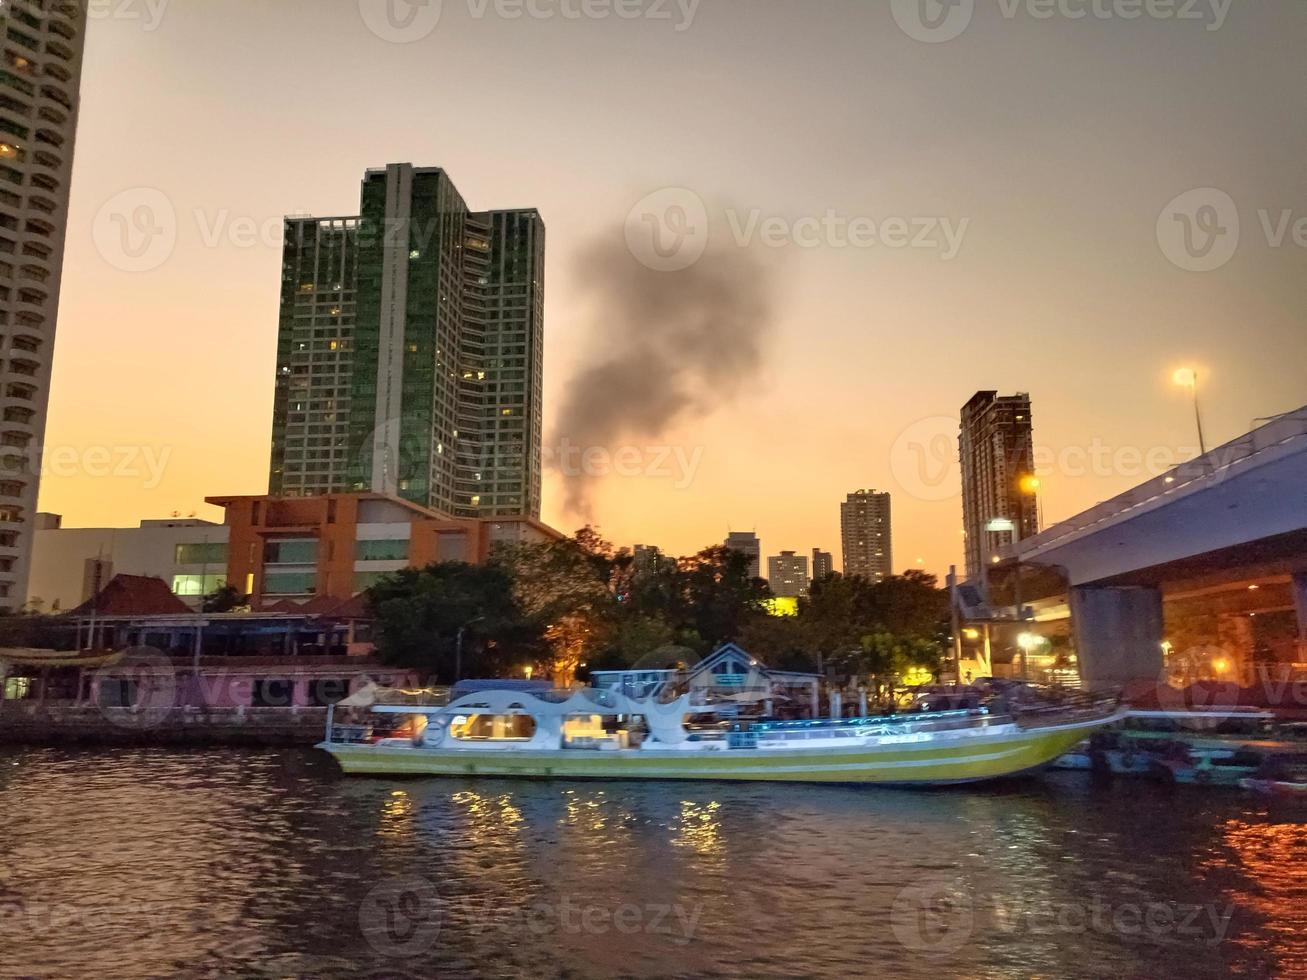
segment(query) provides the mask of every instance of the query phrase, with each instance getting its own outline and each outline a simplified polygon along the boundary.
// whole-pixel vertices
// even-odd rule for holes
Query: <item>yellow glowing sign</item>
[[[923,685],[933,682],[934,676],[932,672],[924,668],[917,667],[904,672],[901,676],[901,681],[905,686],[914,687]]]
[[[764,601],[763,605],[768,614],[775,617],[783,618],[796,617],[799,613],[799,601],[797,597],[775,597]]]

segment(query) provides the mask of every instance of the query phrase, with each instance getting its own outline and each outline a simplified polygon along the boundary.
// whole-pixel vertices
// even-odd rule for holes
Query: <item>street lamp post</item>
[[[462,679],[462,661],[464,637],[467,629],[471,626],[484,621],[485,616],[479,616],[460,627],[457,633],[456,646],[456,658],[455,681],[456,683]]]
[[[1177,386],[1189,389],[1192,393],[1193,403],[1201,454],[1205,457],[1207,453],[1204,430],[1198,395],[1198,382],[1199,378],[1197,370],[1192,368],[1183,368],[1176,371],[1173,380]]]
[[[1029,654],[1039,643],[1039,639],[1035,634],[1023,631],[1018,638],[1018,643],[1021,653],[1021,670],[1023,680],[1029,682]]]

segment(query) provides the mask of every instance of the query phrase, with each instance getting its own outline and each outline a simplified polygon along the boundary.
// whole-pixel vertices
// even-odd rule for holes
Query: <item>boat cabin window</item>
[[[536,730],[536,720],[530,715],[485,715],[457,716],[450,725],[450,735],[455,739],[463,741],[527,741],[534,737]]]

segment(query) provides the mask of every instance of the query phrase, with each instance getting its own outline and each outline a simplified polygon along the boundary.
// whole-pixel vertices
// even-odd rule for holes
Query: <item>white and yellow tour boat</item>
[[[958,784],[1012,776],[1043,768],[1095,731],[1121,719],[1115,705],[1087,704],[1014,715],[986,707],[850,719],[799,721],[720,721],[724,708],[689,693],[663,704],[655,697],[636,699],[612,690],[587,689],[563,692],[482,691],[445,705],[421,704],[423,699],[386,692],[365,710],[377,715],[376,724],[338,724],[329,716],[327,738],[319,747],[332,755],[348,775],[518,778],[767,781],[924,786]]]

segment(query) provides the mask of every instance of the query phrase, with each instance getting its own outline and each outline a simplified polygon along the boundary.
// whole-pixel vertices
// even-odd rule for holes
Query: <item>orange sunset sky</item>
[[[1198,365],[1211,444],[1235,437],[1261,418],[1307,403],[1307,250],[1291,230],[1307,213],[1307,92],[1294,39],[1307,34],[1307,5],[1284,2],[1237,5],[1216,31],[1198,22],[1037,20],[981,4],[963,36],[935,45],[907,37],[881,2],[725,0],[701,3],[691,21],[503,18],[448,0],[438,27],[424,40],[400,45],[370,32],[356,0],[173,0],[153,25],[123,17],[93,20],[88,44],[47,446],[74,461],[45,477],[40,505],[73,526],[124,525],[177,512],[217,518],[205,495],[266,492],[280,268],[279,219],[287,213],[356,214],[362,172],[393,161],[445,167],[473,208],[538,207],[548,225],[546,431],[574,374],[612,339],[611,312],[591,308],[582,254],[597,238],[617,238],[634,204],[662,187],[690,188],[707,204],[717,245],[751,214],[792,222],[806,217],[945,218],[967,230],[954,258],[931,248],[752,242],[777,297],[763,368],[739,392],[639,445],[676,447],[699,461],[694,473],[607,479],[595,495],[595,523],[618,544],[651,543],[686,554],[738,530],[758,529],[765,551],[838,549],[838,505],[848,491],[873,487],[894,492],[896,565],[942,571],[961,558],[961,503],[946,451],[960,406],[980,387],[1032,393],[1048,523],[1142,482],[1147,465],[1194,449],[1192,408],[1169,378],[1180,364]],[[1239,247],[1220,268],[1197,273],[1177,266],[1158,237],[1159,218],[1179,196],[1199,187],[1226,193],[1239,214]],[[96,220],[119,194],[143,188],[162,196],[176,213],[176,245],[155,269],[129,272],[107,254]],[[575,529],[554,477],[546,479],[544,520]]]

